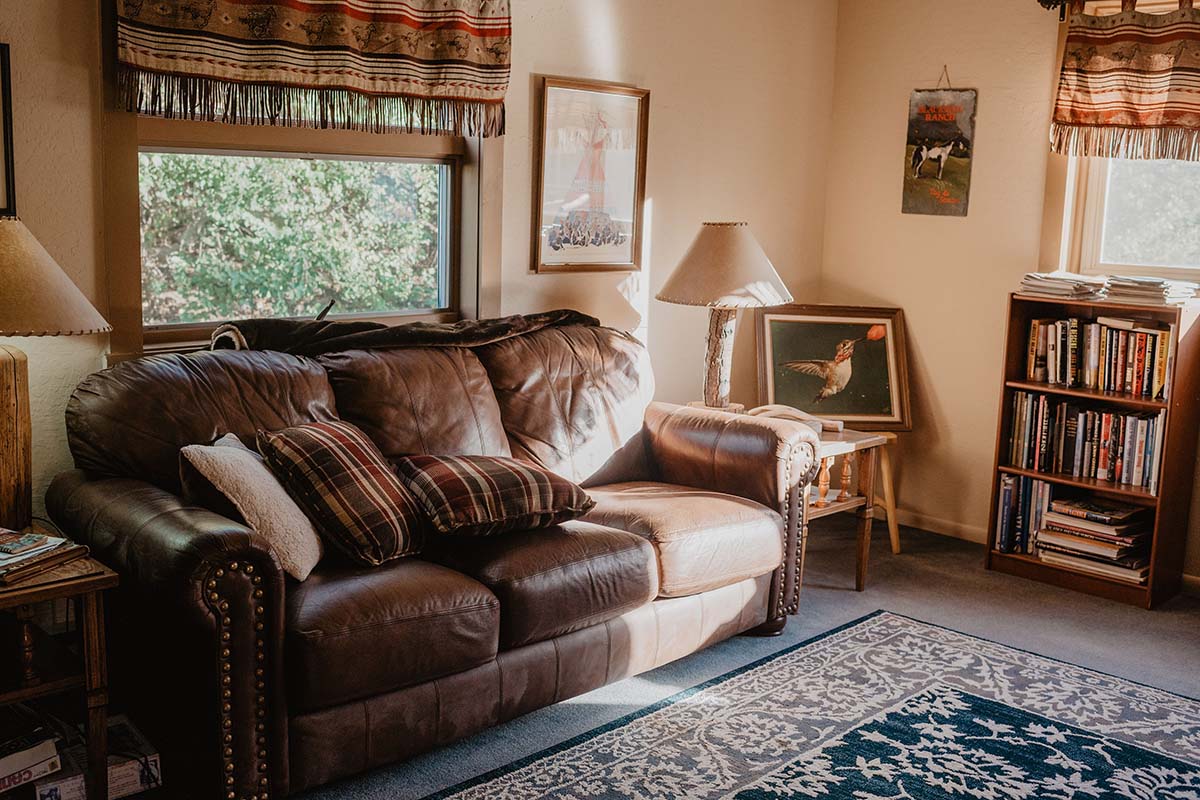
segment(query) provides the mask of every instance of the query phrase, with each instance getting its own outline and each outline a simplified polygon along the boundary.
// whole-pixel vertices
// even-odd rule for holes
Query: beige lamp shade
[[[676,304],[703,306],[714,308],[744,308],[772,306],[791,303],[792,296],[745,222],[704,222],[700,231],[656,297],[660,301]]]
[[[111,331],[110,326],[20,220],[15,218],[0,218],[0,336],[48,336],[93,334]]]

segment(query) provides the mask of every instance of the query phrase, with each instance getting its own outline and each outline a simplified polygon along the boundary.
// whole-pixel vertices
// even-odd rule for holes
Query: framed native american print
[[[16,217],[13,141],[12,107],[9,44],[0,44],[0,217]]]
[[[639,270],[643,230],[649,91],[617,84],[542,77],[540,125],[535,145],[531,271],[544,273]]]
[[[850,429],[904,431],[911,430],[904,320],[901,308],[811,305],[789,305],[756,309],[760,405],[783,404],[814,415],[844,422]]]

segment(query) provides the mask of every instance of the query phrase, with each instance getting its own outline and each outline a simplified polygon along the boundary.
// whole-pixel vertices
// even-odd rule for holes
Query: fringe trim
[[[1190,161],[1200,161],[1200,129],[1173,127],[1140,128],[1095,126],[1052,123],[1050,133],[1051,151],[1062,155],[1130,159],[1164,159]]]
[[[126,110],[149,116],[224,123],[364,131],[375,133],[410,133],[493,137],[505,134],[504,104],[461,99],[416,97],[400,95],[366,95],[342,88],[312,88],[228,81],[204,76],[187,76],[146,71],[122,64],[118,73],[118,101]]]

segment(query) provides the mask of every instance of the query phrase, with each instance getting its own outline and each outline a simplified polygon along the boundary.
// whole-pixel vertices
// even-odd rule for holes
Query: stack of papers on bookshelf
[[[1021,281],[1021,292],[1027,294],[1036,294],[1069,299],[1104,299],[1108,279],[1103,276],[1094,276],[1062,271],[1048,273],[1027,273]]]
[[[1108,299],[1117,302],[1164,304],[1179,304],[1191,299],[1200,291],[1200,285],[1187,281],[1168,280],[1159,278],[1135,276],[1114,276],[1109,279]]]

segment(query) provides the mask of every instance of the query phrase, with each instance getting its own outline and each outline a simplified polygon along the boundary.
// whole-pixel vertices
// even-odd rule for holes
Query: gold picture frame
[[[534,144],[531,271],[537,273],[632,272],[641,270],[649,103],[649,90],[616,83],[540,76],[538,131]]]

